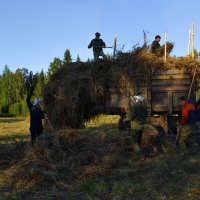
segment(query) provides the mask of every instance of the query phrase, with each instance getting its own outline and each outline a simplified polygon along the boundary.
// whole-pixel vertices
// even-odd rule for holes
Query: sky
[[[100,32],[102,38],[107,46],[112,46],[115,34],[117,37],[117,49],[123,49],[128,52],[134,45],[143,45],[143,29],[147,34],[147,41],[150,45],[155,36],[159,34],[162,38],[160,44],[164,44],[164,34],[167,29],[168,35],[168,40],[174,42],[175,46],[172,54],[178,56],[184,56],[187,54],[188,36],[188,32],[193,21],[195,25],[195,48],[200,51],[200,0],[98,0],[100,1],[92,0],[0,0],[0,73],[2,73],[4,66],[8,65],[13,72],[18,68],[26,68],[34,72],[43,70],[47,72],[50,63],[57,57],[62,59],[66,49],[70,50],[74,62],[79,54],[81,60],[85,61],[89,58],[93,58],[92,50],[86,47],[94,37],[95,32]],[[113,53],[113,49],[105,49],[103,53]]]

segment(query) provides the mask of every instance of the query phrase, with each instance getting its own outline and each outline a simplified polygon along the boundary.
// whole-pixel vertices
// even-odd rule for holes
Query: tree
[[[194,51],[194,58],[197,59],[198,59],[199,55],[199,54],[195,48]]]
[[[23,99],[25,99],[26,92],[25,83],[25,77],[24,73],[28,74],[27,73],[27,71],[23,69],[17,69],[14,73],[10,71],[8,66],[6,65],[4,68],[3,73],[1,77],[0,86],[0,100],[1,110],[3,110],[3,112],[8,113],[9,109],[9,107],[11,107],[15,110],[20,110],[20,104]]]
[[[88,58],[86,62],[90,63],[92,61]]]
[[[77,57],[76,62],[79,63],[81,62],[81,60],[78,54]]]
[[[45,77],[44,72],[42,69],[41,72],[40,72],[38,77],[38,81],[35,88],[35,95],[39,97],[40,95],[41,97],[41,93],[43,88],[45,84]]]
[[[51,76],[53,74],[59,70],[62,66],[62,61],[58,58],[55,57],[53,62],[51,63],[50,63],[47,74],[48,78],[48,80]]]
[[[14,97],[13,90],[14,92],[13,88],[14,80],[13,82],[13,77],[12,73],[7,65],[4,68],[1,80],[1,85],[0,96],[1,106],[6,107],[7,107],[11,104],[13,103],[13,95]]]
[[[26,91],[25,84],[24,71],[20,69],[17,69],[15,73],[13,73],[13,80],[14,78],[13,82],[14,96],[15,96],[14,103],[20,103],[22,99],[24,99]]]
[[[68,64],[72,62],[71,53],[70,55],[70,51],[71,50],[67,49],[64,54],[63,63],[63,65]]]

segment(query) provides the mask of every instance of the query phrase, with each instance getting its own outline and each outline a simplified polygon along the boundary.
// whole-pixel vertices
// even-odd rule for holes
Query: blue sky
[[[142,44],[143,40],[143,30],[147,31],[147,39],[150,44],[157,34],[162,35],[161,44],[164,44],[164,33],[167,28],[168,34],[168,39],[176,43],[172,54],[178,56],[183,56],[187,54],[188,31],[193,21],[195,24],[195,48],[200,51],[200,0],[103,0],[96,1],[94,0],[0,0],[0,74],[6,63],[12,71],[24,67],[35,72],[42,69],[46,72],[49,66],[49,63],[53,61],[54,57],[58,57],[62,59],[65,50],[69,49],[74,60],[79,55],[82,60],[87,60],[88,57],[93,59],[92,50],[87,48],[87,46],[97,31],[101,33],[103,39],[108,46],[112,46],[114,34],[117,34],[117,42],[119,50],[124,46],[125,50],[130,50],[133,45]],[[112,49],[105,49],[104,53],[112,53]]]

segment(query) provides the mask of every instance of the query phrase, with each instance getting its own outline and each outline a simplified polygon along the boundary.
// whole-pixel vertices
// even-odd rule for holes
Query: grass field
[[[0,138],[1,144],[5,142],[5,143],[9,142],[9,138],[11,138],[10,142],[13,142],[12,137],[16,139],[24,139],[28,137],[29,131],[29,119],[21,118],[0,118]],[[7,140],[4,140],[5,139]]]
[[[200,152],[190,153],[183,156],[176,153],[158,155],[146,161],[141,161],[133,156],[132,152],[123,150],[126,149],[120,141],[127,134],[118,131],[116,123],[119,117],[107,116],[100,116],[100,117],[86,124],[86,129],[75,130],[76,136],[73,129],[68,135],[61,133],[56,133],[61,135],[58,140],[52,139],[55,143],[50,146],[43,141],[49,139],[52,135],[43,137],[34,148],[30,148],[29,141],[28,120],[24,119],[4,118],[0,119],[0,200],[9,199],[13,200],[28,199],[39,199],[60,200],[71,199],[94,200],[188,200],[200,200]]]

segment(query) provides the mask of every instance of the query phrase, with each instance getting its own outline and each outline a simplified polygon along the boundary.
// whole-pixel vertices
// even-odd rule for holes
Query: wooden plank
[[[189,86],[187,85],[177,85],[173,86],[152,86],[151,90],[153,91],[151,92],[164,91],[162,92],[167,91],[173,91],[171,90],[176,91],[189,91]]]
[[[168,107],[166,106],[153,106],[152,108],[152,112],[167,112],[168,111]]]
[[[163,80],[165,81],[161,80],[163,81],[159,80],[153,80],[152,82],[152,86],[154,86],[159,85],[157,86],[161,85],[159,86],[175,85],[190,85],[190,80],[186,79],[188,80]]]
[[[152,80],[159,79],[163,80],[168,79],[190,79],[190,76],[185,74],[181,74],[179,75],[160,75],[154,76],[153,75]]]

